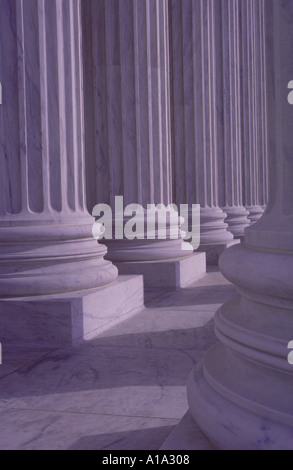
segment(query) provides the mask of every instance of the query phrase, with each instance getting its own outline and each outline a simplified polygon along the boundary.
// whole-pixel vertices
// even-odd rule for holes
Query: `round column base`
[[[218,342],[206,355],[201,365],[191,374],[188,386],[188,400],[191,413],[196,422],[215,447],[224,450],[293,450],[293,444],[292,377],[273,370],[265,369],[258,364],[248,361],[234,354]]]
[[[260,206],[255,205],[253,206],[246,206],[246,208],[249,213],[248,218],[250,221],[251,225],[257,222],[262,216],[264,212],[264,209]]]
[[[110,284],[118,278],[118,270],[113,264],[104,259],[107,249],[102,245],[98,244],[92,235],[92,219],[90,218],[79,225],[72,224],[60,225],[55,224],[34,226],[30,225],[24,226],[1,227],[0,242],[0,294],[1,298],[19,297],[73,292],[105,286]]]
[[[236,237],[243,237],[245,229],[250,225],[250,221],[248,217],[250,213],[242,206],[237,206],[233,207],[224,207],[223,209],[226,213],[228,217],[224,220],[228,225],[228,230]]]
[[[218,207],[205,207],[201,208],[200,215],[200,245],[219,245],[228,243],[234,239],[233,235],[228,229],[228,225],[223,221],[226,219],[227,215],[223,210]]]
[[[108,251],[106,259],[115,262],[126,262],[149,261],[168,260],[182,258],[189,256],[193,253],[192,247],[189,243],[185,242],[181,239],[175,240],[130,240],[124,239],[122,240],[102,240],[101,243],[107,246]]]
[[[194,373],[188,385],[188,396],[190,409],[194,418],[203,431],[216,447],[223,449],[268,450],[293,450],[293,371],[288,348],[293,340],[292,320],[293,310],[293,291],[292,287],[293,255],[248,249],[245,245],[237,245],[223,252],[220,262],[220,268],[226,278],[235,284],[240,296],[224,304],[218,311],[215,317],[215,332],[220,342],[207,352],[200,366]]]

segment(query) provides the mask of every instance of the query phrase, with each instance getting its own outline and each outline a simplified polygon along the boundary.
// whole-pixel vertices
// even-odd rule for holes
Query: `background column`
[[[260,120],[262,149],[260,155],[260,170],[259,193],[259,203],[264,210],[268,204],[269,194],[269,170],[268,161],[269,157],[268,140],[268,101],[267,82],[268,80],[266,72],[266,68],[267,58],[269,54],[269,50],[267,48],[266,35],[265,0],[260,0],[260,20],[259,25],[260,33],[260,79],[261,87],[260,91],[261,95],[261,118]]]
[[[211,246],[227,246],[227,242],[233,240],[233,236],[227,229],[227,225],[224,221],[227,216],[219,206],[218,194],[219,190],[219,151],[217,122],[221,117],[218,90],[218,57],[220,53],[218,32],[220,27],[218,21],[220,12],[217,0],[192,0],[188,1],[171,0],[171,41],[172,79],[172,107],[174,162],[174,191],[176,203],[201,204],[201,248],[209,253]]]
[[[249,218],[252,223],[257,221],[263,213],[263,207],[266,203],[267,169],[267,131],[266,98],[265,94],[266,86],[266,77],[264,73],[265,52],[264,29],[264,5],[263,1],[250,1],[240,3],[242,32],[241,36],[242,52],[241,84],[242,92],[241,110],[243,119],[242,126],[242,143],[243,175],[243,204],[249,212]]]
[[[242,190],[243,178],[241,129],[242,121],[240,77],[240,62],[241,58],[240,37],[240,4],[239,0],[222,0],[218,2],[219,10],[218,22],[221,17],[221,39],[219,42],[222,48],[222,52],[218,52],[222,57],[222,62],[218,65],[221,72],[218,89],[222,99],[220,107],[223,113],[222,118],[218,120],[218,126],[220,138],[219,145],[220,164],[219,179],[224,183],[219,186],[220,205],[227,214],[226,221],[232,234],[236,237],[240,237],[244,235],[245,228],[249,226],[250,222],[248,218],[249,213],[242,204]]]
[[[85,74],[86,158],[87,162],[88,198],[90,211],[98,203],[108,203],[114,208],[116,196],[124,196],[124,204],[139,204],[146,209],[148,204],[172,204],[172,172],[170,106],[169,26],[168,0],[92,0],[83,3]],[[177,215],[169,227],[167,239],[159,240],[157,232],[155,240],[117,240],[105,240],[109,251],[108,256],[119,268],[120,272],[144,272],[146,283],[155,283],[158,288],[160,279],[153,275],[161,266],[164,271],[164,278],[167,273],[165,265],[151,266],[144,263],[179,259],[189,257],[191,252],[183,249],[184,245],[179,230],[179,219]],[[197,257],[201,273],[205,270],[204,256]],[[192,255],[192,265],[185,270],[195,277],[193,269],[195,259]],[[169,234],[177,232],[178,240],[171,240]],[[145,269],[151,270],[148,277]],[[180,267],[177,262],[173,266]]]

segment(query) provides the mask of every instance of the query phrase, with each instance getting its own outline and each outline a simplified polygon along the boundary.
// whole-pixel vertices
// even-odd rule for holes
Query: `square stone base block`
[[[198,251],[207,253],[206,254],[206,261],[208,265],[218,265],[218,262],[221,255],[225,250],[236,244],[242,243],[240,239],[235,239],[231,241],[224,244],[202,245],[198,248]]]
[[[188,411],[179,423],[173,430],[159,450],[216,450],[207,438],[202,432],[198,426],[189,412]]]
[[[120,274],[142,274],[144,278],[144,284],[145,288],[167,288],[174,289],[186,286],[206,274],[206,258],[205,253],[194,253],[185,258],[181,258],[169,260],[156,261],[124,262],[114,263],[117,267]]]
[[[144,299],[143,276],[125,276],[118,276],[117,281],[109,286],[72,293],[20,298],[1,299],[0,304],[0,340],[32,341],[58,345],[68,343],[77,345],[94,338],[104,331],[135,314],[143,308]]]

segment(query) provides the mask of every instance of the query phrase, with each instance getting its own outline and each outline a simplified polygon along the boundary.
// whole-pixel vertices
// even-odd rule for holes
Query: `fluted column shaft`
[[[269,171],[268,160],[269,156],[268,141],[268,111],[267,74],[266,70],[267,58],[269,54],[269,50],[267,49],[266,36],[266,16],[265,14],[266,0],[260,0],[260,23],[259,21],[260,37],[259,47],[260,49],[260,78],[261,88],[260,86],[261,116],[260,124],[261,132],[261,137],[260,137],[262,145],[260,156],[259,155],[260,167],[259,194],[259,203],[264,210],[267,206],[269,195]]]
[[[1,189],[3,193],[0,204],[1,226],[14,221],[30,219],[32,213],[40,214],[38,217],[46,222],[51,219],[69,217],[72,212],[86,213],[83,168],[83,130],[79,33],[79,17],[78,2],[74,5],[62,0],[53,1],[51,5],[43,1],[28,1],[14,0],[3,3],[2,25],[1,29],[3,49],[2,54],[1,78],[3,85],[3,105],[1,109],[2,179]],[[4,53],[8,43],[10,54]],[[7,22],[7,17],[11,18],[12,25]]]
[[[170,103],[169,24],[168,9],[168,0],[90,0],[83,3],[85,79],[86,151],[89,210],[99,203],[110,204],[115,209],[115,196],[124,196],[124,205],[139,204],[146,210],[148,204],[171,204],[172,200],[172,169],[171,146]],[[113,261],[130,261],[153,260],[187,255],[182,249],[182,239],[173,240],[163,249],[161,240],[159,245],[152,240],[147,242],[148,249],[142,241],[113,239],[104,241],[109,249],[108,257]],[[179,233],[179,218],[173,228]]]
[[[288,85],[293,75],[290,51],[293,41],[290,23],[292,4],[288,1],[280,2],[280,8],[274,7],[274,17],[270,18],[269,9],[274,2],[269,1],[265,3],[266,19],[266,35],[267,65],[268,128],[269,126],[268,138],[269,192],[269,199],[266,216],[247,233],[247,244],[251,246],[292,252],[293,246],[293,237],[292,233],[293,221],[293,204],[292,183],[293,165],[290,151],[293,147],[292,124],[292,113],[293,107],[288,102],[290,90]],[[288,12],[288,20],[284,17]]]
[[[228,216],[226,220],[229,226],[229,230],[236,236],[243,236],[245,228],[249,226],[248,211],[242,206],[242,183],[243,185],[241,126],[242,125],[241,108],[240,65],[240,0],[221,0],[220,5],[220,12],[222,23],[221,31],[222,35],[221,46],[222,44],[222,62],[221,67],[222,79],[219,91],[222,98],[223,119],[220,124],[219,132],[220,136],[219,152],[221,157],[220,166],[220,178],[224,183],[219,188],[221,206]]]
[[[260,1],[249,0],[240,4],[242,28],[242,67],[241,71],[242,99],[241,103],[243,122],[242,129],[243,133],[242,137],[243,147],[242,157],[243,161],[244,180],[243,189],[243,201],[244,205],[249,212],[249,218],[251,222],[255,222],[262,216],[265,196],[263,193],[267,176],[267,169],[264,164],[267,158],[267,149],[266,140],[267,138],[266,127],[267,122],[265,104],[265,96],[264,91],[266,83],[266,78],[263,73],[264,59],[264,41],[263,37],[264,3]]]
[[[92,220],[87,211],[85,197],[83,99],[82,94],[81,27],[80,2],[67,0],[5,0],[1,1],[0,35],[1,80],[3,92],[3,103],[0,108],[1,155],[0,188],[0,296],[45,294],[70,291],[107,284],[117,276],[116,268],[102,259],[106,248],[97,245],[91,234]],[[87,273],[83,277],[79,276],[82,269]]]
[[[113,205],[115,196],[123,195],[125,204],[137,203],[145,206],[152,203],[171,203],[171,176],[169,70],[167,1],[143,0],[92,0],[83,3],[84,34],[85,57],[86,125],[88,172],[89,187],[88,192],[90,210],[98,202],[109,203]]]
[[[268,141],[270,177],[268,206],[262,218],[246,230],[244,244],[226,250],[220,261],[220,268],[226,278],[236,285],[239,296],[221,307],[215,318],[215,331],[220,341],[206,355],[200,367],[195,370],[191,377],[188,389],[189,403],[193,415],[206,434],[217,447],[223,449],[276,450],[293,450],[293,371],[288,348],[292,347],[293,290],[292,286],[293,268],[293,192],[292,188],[293,168],[293,109],[290,88],[293,78],[293,59],[292,55],[293,39],[293,3],[289,0],[265,0],[265,12],[267,59]]]
[[[197,203],[201,205],[201,244],[221,244],[233,239],[232,235],[227,231],[227,225],[223,222],[227,215],[219,208],[219,178],[218,167],[219,163],[218,122],[221,118],[218,93],[219,39],[218,17],[220,12],[218,3],[211,0],[192,0],[188,1],[171,0],[171,34],[172,80],[173,120],[174,176],[175,198],[177,204],[185,203],[192,204]]]

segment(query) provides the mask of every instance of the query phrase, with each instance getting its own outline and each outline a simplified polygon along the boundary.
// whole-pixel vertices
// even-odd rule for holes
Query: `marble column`
[[[260,138],[261,142],[261,151],[259,156],[260,166],[259,191],[259,203],[264,211],[268,203],[269,193],[269,178],[268,155],[268,108],[267,101],[268,97],[267,92],[267,85],[266,66],[267,56],[269,52],[267,49],[265,37],[265,0],[260,0],[260,16],[259,20],[260,41],[259,45],[260,49],[259,55],[260,59],[260,81],[261,85],[260,89],[261,113],[260,124],[261,134]]]
[[[109,285],[117,279],[117,268],[110,262],[105,260],[106,248],[96,242],[92,235],[93,219],[87,211],[85,195],[84,141],[81,29],[80,0],[2,0],[0,22],[0,57],[2,92],[2,103],[0,107],[1,158],[0,168],[0,295],[2,299],[30,298],[39,302],[60,301],[60,319],[53,306],[49,314],[54,337],[58,337],[58,321],[65,321],[62,309],[70,298],[53,297],[57,294],[65,295],[80,292]],[[35,312],[36,304],[28,306],[23,299],[24,310],[19,318],[21,302],[1,302],[0,322],[9,325],[14,322],[16,329],[18,317],[24,330],[19,329],[22,338],[45,337],[37,329],[46,308],[41,309],[40,316]],[[36,314],[35,325],[30,325],[34,331],[26,332],[29,322],[24,326],[22,322]],[[14,306],[10,319],[6,317],[9,307]],[[79,311],[82,315],[83,308],[80,303]],[[4,338],[4,327],[0,336]]]
[[[170,104],[169,27],[168,0],[92,0],[83,3],[85,82],[86,150],[89,206],[90,211],[98,203],[108,203],[114,211],[116,196],[124,196],[124,205],[139,204],[146,210],[148,204],[172,204],[172,168],[171,145]],[[168,228],[168,233],[178,232],[178,239],[153,239],[135,240],[121,239],[105,240],[109,251],[107,257],[118,266],[120,272],[144,272],[146,284],[152,283],[158,288],[160,280],[155,275],[157,271],[154,267],[144,263],[175,259],[186,258],[191,253],[181,248],[185,246],[180,234],[178,215]],[[204,272],[204,260],[202,256],[197,258]],[[147,265],[151,276],[146,276],[145,271]],[[167,277],[168,265],[163,268]],[[129,217],[124,217],[125,224]],[[192,255],[192,266],[195,259]]]
[[[240,31],[240,8],[241,0],[222,0],[217,2],[219,7],[219,17],[221,20],[221,38],[218,43],[218,53],[221,57],[220,72],[219,77],[218,90],[221,96],[221,103],[220,107],[223,113],[222,118],[219,122],[219,145],[220,165],[219,177],[223,184],[219,185],[220,205],[227,214],[226,221],[232,234],[236,237],[240,237],[244,235],[245,228],[249,226],[250,222],[248,218],[249,213],[242,204],[242,189],[243,179],[242,156],[241,125],[242,125],[241,106],[240,69],[241,62]]]
[[[292,405],[293,383],[293,368],[289,355],[292,338],[293,292],[292,282],[293,270],[293,192],[292,188],[293,168],[293,108],[288,85],[293,79],[293,60],[292,56],[293,38],[293,2],[288,0],[279,1],[265,0],[266,37],[268,54],[267,60],[268,121],[270,182],[269,187],[269,202],[265,213],[261,219],[246,230],[244,244],[227,249],[220,261],[220,267],[224,275],[237,286],[239,297],[225,304],[218,312],[215,319],[215,330],[220,341],[206,354],[202,363],[192,374],[188,388],[189,403],[192,414],[204,432],[218,449],[232,449],[293,450],[293,409]]]
[[[53,0],[49,2],[38,0],[3,0],[1,7],[1,78],[3,89],[3,103],[0,111],[1,129],[0,266],[0,288],[2,297],[67,292],[108,284],[117,278],[117,270],[112,264],[104,260],[105,247],[97,245],[91,234],[92,219],[87,212],[85,199],[84,174],[82,91],[79,2]]]
[[[243,177],[243,204],[249,212],[249,220],[253,223],[257,221],[263,214],[263,207],[266,203],[267,173],[267,134],[266,97],[265,93],[266,87],[266,78],[264,74],[265,50],[265,43],[263,35],[264,9],[264,1],[259,1],[249,0],[240,4],[242,33],[241,35],[242,53],[241,83],[242,99],[241,103],[242,117],[242,154],[244,174]]]
[[[201,249],[209,250],[211,246],[225,245],[233,239],[233,235],[227,230],[226,215],[219,205],[218,195],[220,182],[218,168],[219,163],[218,126],[217,122],[221,119],[221,112],[219,104],[218,83],[219,78],[218,71],[221,64],[218,53],[219,30],[218,21],[220,12],[219,7],[219,2],[211,0],[192,0],[188,1],[171,0],[171,26],[172,98],[173,106],[172,110],[173,132],[175,200],[177,204],[185,203],[192,204],[198,203],[201,207]]]

